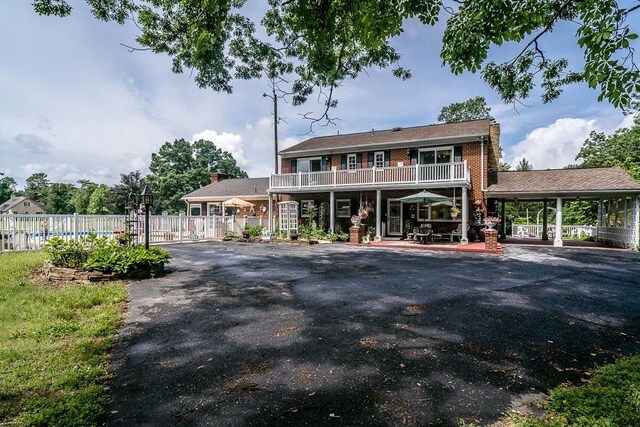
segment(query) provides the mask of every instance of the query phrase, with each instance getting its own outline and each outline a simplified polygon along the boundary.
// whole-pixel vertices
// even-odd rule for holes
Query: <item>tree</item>
[[[533,170],[533,166],[526,158],[522,158],[516,167],[516,171],[528,171]]]
[[[584,143],[575,159],[580,162],[578,167],[603,167],[620,166],[638,181],[640,181],[640,114],[637,115],[631,128],[620,129],[608,136],[603,133],[593,131]]]
[[[30,176],[26,179],[25,194],[26,197],[44,206],[45,206],[48,199],[48,196],[50,184],[46,173],[40,173],[35,173]]]
[[[448,123],[459,122],[486,118],[491,119],[490,111],[491,109],[486,104],[485,98],[481,96],[475,97],[465,101],[451,104],[442,108],[437,121]]]
[[[86,179],[82,179],[77,181],[80,186],[74,193],[72,199],[72,203],[75,209],[75,212],[79,214],[89,214],[89,205],[92,194],[99,185]]]
[[[73,195],[76,189],[72,184],[62,183],[53,183],[49,186],[46,203],[46,212],[49,214],[69,214],[74,213],[74,207],[72,201]]]
[[[165,209],[172,213],[177,213],[185,209],[184,203],[181,199],[184,195],[210,183],[211,172],[221,170],[231,177],[247,177],[246,172],[242,171],[231,154],[216,147],[212,141],[202,140],[190,143],[182,138],[162,145],[158,153],[153,153],[150,168],[150,174],[144,179],[156,196],[156,211]]]
[[[97,215],[108,214],[109,210],[107,206],[107,202],[109,197],[109,188],[104,184],[100,184],[102,185],[97,186],[91,194],[89,201],[87,213],[93,215]]]
[[[511,1],[496,0],[447,2],[406,0],[314,1],[268,0],[269,9],[259,23],[265,28],[257,31],[255,22],[245,15],[245,0],[86,0],[97,19],[121,23],[133,19],[140,31],[132,50],[146,50],[171,55],[173,72],[193,71],[197,86],[212,88],[217,91],[231,92],[233,79],[260,78],[267,57],[294,75],[291,87],[294,105],[301,105],[316,89],[324,95],[323,102],[327,109],[338,105],[332,91],[346,79],[353,79],[368,68],[394,66],[393,74],[404,80],[412,74],[399,65],[400,55],[390,44],[391,39],[401,34],[407,21],[414,17],[424,25],[435,25],[440,16],[448,16],[442,40],[441,59],[456,75],[466,71],[481,72],[483,78],[507,103],[529,97],[537,84],[542,90],[542,100],[547,103],[558,97],[566,85],[582,81],[599,91],[599,99],[606,99],[615,106],[629,106],[632,94],[640,89],[640,71],[635,63],[633,42],[637,37],[630,25],[632,14],[640,8],[640,3],[624,8],[614,0],[533,0]],[[545,52],[543,43],[553,43],[554,30],[564,23],[575,24],[575,42],[583,52],[584,62],[571,71],[567,58],[551,58]],[[72,10],[68,0],[33,0],[34,9],[38,14],[68,16]],[[488,60],[490,51],[507,42],[517,43],[521,49],[515,57],[501,63]]]
[[[0,204],[1,204],[10,199],[15,190],[17,183],[14,178],[8,176],[4,176],[4,173],[0,173]]]
[[[112,213],[119,214],[125,214],[127,206],[137,209],[140,203],[140,194],[143,188],[143,180],[140,171],[136,171],[126,174],[120,174],[120,183],[115,185],[111,188],[108,202],[109,208]]]

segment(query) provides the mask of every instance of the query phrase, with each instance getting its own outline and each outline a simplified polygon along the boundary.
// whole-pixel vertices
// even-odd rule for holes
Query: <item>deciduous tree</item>
[[[485,98],[481,96],[478,96],[462,102],[454,102],[442,108],[437,121],[448,123],[459,122],[478,119],[492,118],[490,114],[491,109],[486,104]]]
[[[46,212],[49,214],[69,214],[74,213],[74,207],[72,201],[74,192],[77,190],[72,184],[62,183],[52,183],[48,189],[46,204]]]
[[[140,194],[143,188],[143,180],[140,171],[129,172],[129,173],[120,175],[120,183],[111,187],[110,192],[109,201],[108,201],[111,212],[117,214],[124,214],[128,205],[131,208],[137,209],[140,203]]]
[[[48,196],[50,184],[49,180],[46,173],[39,172],[33,174],[26,179],[25,194],[26,197],[44,206],[45,206],[48,200]]]
[[[15,190],[17,183],[14,178],[8,176],[4,176],[4,174],[0,172],[0,204],[1,204],[10,199]]]

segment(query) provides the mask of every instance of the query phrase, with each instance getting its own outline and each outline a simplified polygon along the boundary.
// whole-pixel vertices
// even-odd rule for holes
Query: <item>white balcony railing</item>
[[[313,172],[303,172],[284,174],[270,174],[270,189],[289,189],[323,187],[344,187],[368,185],[441,183],[470,183],[470,170],[466,161],[443,164],[429,165],[419,165],[348,170],[337,170]]]

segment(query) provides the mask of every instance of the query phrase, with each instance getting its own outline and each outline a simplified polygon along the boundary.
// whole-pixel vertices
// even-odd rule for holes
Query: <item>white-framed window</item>
[[[453,162],[453,147],[440,147],[442,148],[427,149],[423,149],[419,150],[419,164],[438,164],[449,163]]]
[[[220,202],[215,202],[217,203],[208,203],[208,216],[221,215],[222,215],[222,207]]]
[[[314,203],[314,200],[301,200],[300,204],[301,210],[301,217],[308,218],[309,216],[309,211],[308,209],[309,203]]]
[[[429,203],[418,203],[417,206],[417,220],[420,221],[424,221],[431,220],[431,204]]]
[[[190,205],[189,208],[189,215],[192,216],[201,216],[201,205],[197,204],[199,205]]]
[[[321,171],[322,165],[321,157],[316,157],[312,158],[306,158],[298,159],[297,163],[298,167],[298,172],[312,172]]]
[[[357,154],[348,154],[347,157],[347,169],[350,170],[355,170],[357,166],[356,155]]]
[[[384,167],[384,162],[385,160],[383,151],[379,151],[374,153],[374,163],[373,167],[380,168]]]
[[[336,216],[339,218],[350,218],[351,214],[351,200],[349,199],[337,199],[336,202]]]

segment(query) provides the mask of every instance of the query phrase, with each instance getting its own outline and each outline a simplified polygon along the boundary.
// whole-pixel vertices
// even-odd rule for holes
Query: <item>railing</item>
[[[289,188],[332,187],[342,187],[368,185],[437,183],[464,182],[468,183],[470,179],[470,170],[466,161],[453,163],[430,165],[420,165],[344,170],[337,170],[313,172],[303,172],[284,174],[270,174],[270,188],[284,189]]]
[[[597,241],[605,244],[620,247],[633,247],[635,243],[633,237],[633,229],[631,228],[603,227],[599,227],[598,230]]]
[[[32,215],[2,214],[0,218],[0,252],[40,250],[52,238],[57,237],[67,240],[77,240],[92,233],[112,238],[128,230],[126,222],[127,217],[122,215]],[[226,231],[231,230],[238,234],[247,225],[267,225],[266,217],[263,224],[261,217],[238,218],[234,216],[161,216],[151,215],[149,225],[149,242],[160,243],[223,238]],[[144,216],[139,216],[132,228],[136,230],[136,240],[140,243],[144,241]]]
[[[571,225],[562,225],[562,236],[569,239],[575,238],[580,239],[584,237],[599,237],[600,228],[593,226]],[[534,224],[512,224],[512,237],[527,238],[541,238],[542,236],[543,226]],[[547,225],[547,233],[550,239],[555,237],[555,225]]]

